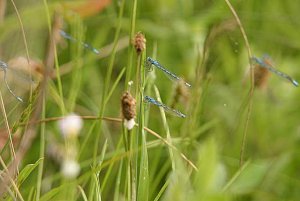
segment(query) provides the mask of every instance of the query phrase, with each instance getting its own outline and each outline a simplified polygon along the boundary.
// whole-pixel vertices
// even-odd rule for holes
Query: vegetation
[[[0,145],[1,149],[0,194],[2,200],[189,200],[299,200],[300,177],[298,168],[299,158],[298,146],[300,130],[298,101],[300,97],[297,87],[253,61],[252,57],[261,58],[265,53],[274,59],[269,63],[279,70],[286,73],[296,80],[300,77],[298,52],[300,48],[299,35],[299,3],[291,0],[258,1],[211,1],[203,0],[153,1],[149,0],[137,1],[43,0],[0,0],[0,58],[1,76],[6,75],[2,81],[0,97],[1,111]],[[192,86],[180,82],[165,71],[145,63],[148,56]],[[17,100],[11,93],[21,97],[24,101]],[[163,103],[165,107],[154,105],[158,102]],[[174,114],[174,110],[181,111],[182,115]],[[6,87],[6,80],[12,92]]]

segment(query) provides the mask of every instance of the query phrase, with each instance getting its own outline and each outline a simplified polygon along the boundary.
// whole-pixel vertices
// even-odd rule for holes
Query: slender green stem
[[[11,130],[9,126],[8,120],[7,117],[6,110],[5,108],[3,99],[1,91],[0,92],[0,99],[2,112],[4,117],[5,121],[6,128],[8,132],[8,136],[10,148],[11,155],[16,161],[16,155],[13,143],[12,135]]]
[[[121,178],[123,165],[123,161],[122,159],[119,165],[119,168],[117,177],[116,186],[114,193],[114,201],[119,201],[120,190]]]
[[[160,199],[167,188],[170,182],[170,179],[168,179],[162,187],[155,198],[154,201],[156,201],[160,200]]]
[[[28,47],[26,36],[23,23],[21,19],[21,17],[19,13],[15,3],[14,0],[11,0],[12,3],[18,19],[19,23],[21,27],[22,34],[24,45],[25,47],[27,60],[28,64],[30,63],[30,59]]]
[[[84,201],[88,201],[88,199],[83,189],[79,184],[77,187],[79,190],[81,194]]]
[[[141,153],[139,177],[138,185],[138,189],[137,200],[148,200],[148,188],[149,182],[148,161],[147,144],[146,134],[144,131],[144,119],[145,121],[144,112],[144,108],[143,99],[144,95],[145,79],[145,69],[142,61],[144,61],[146,56],[145,51],[144,51],[141,56],[138,57],[138,68],[140,69],[140,73],[139,94],[139,102],[140,106],[139,113],[139,121],[138,134],[137,139],[140,135],[141,137]]]
[[[14,1],[15,0],[11,0],[12,3],[15,11],[21,28],[23,40],[26,52],[26,56],[28,65],[30,65],[30,58],[28,46],[27,41],[27,39],[23,23],[20,15],[16,5]],[[31,80],[32,73],[32,69],[30,66],[29,70],[30,78]],[[30,98],[31,100],[32,92],[32,85],[30,88]]]
[[[106,186],[108,181],[110,181],[111,177],[111,173],[113,169],[114,165],[115,167],[115,162],[112,162],[107,169],[104,179],[102,181],[102,188],[105,188]],[[120,139],[117,146],[116,150],[119,150],[122,144],[122,139]],[[116,157],[118,153],[119,152],[115,151],[114,156],[112,158]]]
[[[172,145],[172,138],[171,136],[169,127],[164,110],[161,106],[160,108],[161,116],[163,125],[165,130],[168,143]],[[173,151],[171,147],[169,147],[169,152],[172,165],[172,170],[175,170],[175,162],[174,155]],[[155,84],[154,86],[154,90],[158,101],[162,102],[161,99],[160,95],[159,90]]]
[[[128,173],[129,179],[128,183],[129,187],[128,189],[130,194],[130,200],[136,200],[136,164],[137,163],[134,159],[134,148],[135,140],[133,134],[134,133],[130,131],[129,130],[128,135],[129,150],[128,165],[129,170]]]
[[[131,78],[132,66],[133,66],[132,64],[134,49],[132,45],[130,45],[128,51],[129,54],[128,59],[127,69],[126,73],[125,84],[125,89],[128,90],[128,83]],[[135,29],[136,19],[137,4],[137,0],[133,0],[133,4],[131,18],[131,27],[130,31],[129,44],[131,44],[134,38]]]
[[[47,0],[43,0],[45,8],[45,11],[47,19],[49,36],[49,48],[50,52],[52,49],[54,54],[55,67],[58,89],[61,101],[60,107],[62,114],[65,114],[65,106],[63,100],[63,95],[62,84],[60,76],[59,65],[57,54],[56,45],[54,40],[54,36],[52,34],[51,19],[48,5]],[[49,68],[52,66],[46,66],[47,71],[51,71],[50,70]],[[48,65],[47,63],[46,65]]]
[[[105,106],[105,100],[107,96],[109,87],[110,84],[112,71],[115,58],[116,50],[121,29],[123,13],[124,13],[125,1],[126,0],[122,0],[122,3],[119,12],[118,20],[118,24],[114,39],[114,44],[111,55],[107,72],[105,79],[104,88],[102,95],[101,106],[100,105],[99,117],[102,117],[104,112]],[[100,132],[97,132],[96,137],[95,135],[95,140],[93,154],[94,164],[95,166],[97,156],[100,138]],[[101,126],[102,128],[101,121],[99,123],[99,131],[101,131]]]
[[[232,13],[239,27],[245,43],[247,49],[250,66],[250,83],[251,85],[249,91],[249,96],[248,94],[249,100],[247,115],[246,120],[244,127],[242,143],[240,153],[240,168],[241,168],[243,164],[245,148],[247,136],[248,128],[250,120],[252,108],[253,106],[253,99],[252,99],[254,91],[254,68],[253,68],[251,63],[252,53],[248,40],[246,33],[240,20],[235,10],[231,4],[229,0],[225,0],[225,1]]]
[[[36,201],[40,200],[41,188],[42,178],[43,174],[44,160],[42,160],[39,165],[38,172],[37,184],[37,188]],[[44,158],[45,152],[45,127],[46,125],[44,121],[41,125],[41,129],[40,144],[40,158]],[[46,117],[46,104],[45,97],[43,97],[42,119]]]
[[[15,192],[21,201],[25,201],[24,200],[20,191],[17,185],[13,179],[12,179],[8,169],[6,165],[1,156],[0,157],[0,163],[4,170],[3,173],[4,171],[7,175],[8,173],[8,178],[11,184],[15,191]]]
[[[223,186],[222,192],[226,192],[230,187],[237,179],[243,171],[247,168],[250,163],[250,161],[247,161],[247,162],[242,165],[242,166],[233,176],[227,183],[224,187]]]
[[[105,101],[105,105],[106,105],[112,95],[113,91],[115,90],[121,79],[125,71],[125,68],[123,68],[117,78],[112,87],[110,92],[108,93],[106,98]]]
[[[68,111],[73,112],[76,104],[76,100],[78,96],[79,92],[81,88],[82,72],[82,68],[83,62],[81,58],[82,58],[82,45],[79,43],[72,43],[76,45],[74,45],[71,52],[72,60],[74,63],[72,74],[72,78],[71,85],[69,92],[68,103]],[[81,41],[84,41],[83,36],[83,26],[80,18],[79,17],[75,17],[74,28],[74,32],[76,33],[72,34]]]

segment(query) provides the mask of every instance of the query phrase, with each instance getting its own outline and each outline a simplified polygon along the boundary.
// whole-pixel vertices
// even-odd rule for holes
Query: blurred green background
[[[239,175],[239,160],[247,110],[245,103],[250,86],[249,71],[249,61],[244,41],[237,24],[225,1],[191,0],[145,0],[137,1],[136,24],[135,33],[140,31],[145,35],[147,42],[147,55],[157,59],[165,67],[193,85],[191,89],[184,88],[188,96],[176,104],[175,108],[186,114],[187,118],[183,119],[168,115],[167,118],[174,144],[198,166],[200,172],[192,173],[180,161],[177,170],[172,170],[168,149],[157,142],[155,137],[148,135],[149,149],[149,200],[153,200],[164,185],[165,181],[169,182],[160,200],[300,200],[300,176],[299,168],[300,160],[299,145],[300,133],[299,114],[300,110],[299,103],[300,96],[299,89],[274,74],[270,74],[268,81],[264,88],[256,87],[253,96],[253,105],[247,135],[244,158],[246,165]],[[74,107],[68,108],[70,101],[70,90],[74,87],[72,70],[61,76],[66,111],[84,115],[98,115],[102,91],[111,53],[107,46],[112,45],[118,24],[118,14],[122,1],[72,1],[54,0],[48,1],[48,10],[41,0],[16,1],[25,30],[30,58],[36,61],[43,62],[47,48],[48,26],[46,11],[51,15],[59,10],[64,20],[63,29],[74,36],[78,33],[86,41],[101,51],[100,55],[94,55],[91,51],[83,50],[78,56],[74,52],[75,43],[64,40],[57,46],[58,64],[62,68],[68,64],[72,67],[74,60],[80,60],[80,82],[77,87],[78,93]],[[281,1],[237,0],[231,2],[243,25],[253,54],[259,58],[266,53],[272,57],[276,68],[288,74],[296,80],[300,80],[299,58],[300,42],[300,2],[291,0]],[[25,57],[26,51],[19,22],[11,2],[7,1],[7,7],[0,25],[1,60],[6,62],[20,56]],[[125,1],[124,14],[121,21],[120,44],[115,57],[110,88],[123,68],[127,67],[130,49],[129,38],[131,27],[132,1]],[[108,151],[106,160],[113,158],[118,142],[121,138],[121,124],[103,122],[101,133],[101,144],[108,139]],[[155,83],[158,87],[163,102],[168,105],[173,104],[177,86],[160,72],[155,71]],[[122,77],[104,110],[104,116],[113,117],[121,117],[120,98],[125,89],[125,78]],[[2,83],[1,88],[10,124],[16,122],[26,105],[17,103]],[[150,106],[145,108],[148,115],[146,125],[165,138],[166,134],[159,111],[156,107]],[[55,92],[49,89],[46,108],[46,117],[57,117],[62,115]],[[46,124],[46,147],[55,141],[62,141],[55,121]],[[114,190],[118,169],[113,167],[108,183],[103,189],[103,200],[114,200],[110,194]],[[37,161],[39,157],[39,138],[38,136],[24,158],[23,165]],[[44,162],[47,169],[43,171],[46,179],[58,174],[59,165],[46,155]],[[29,88],[17,82],[16,74],[10,75],[12,87],[17,94],[27,97]],[[79,159],[82,169],[82,173],[90,168],[91,149],[85,149]],[[20,190],[27,196],[30,191],[30,185],[37,181],[33,173]],[[80,145],[84,140],[94,121],[85,121],[84,127],[78,141]],[[203,60],[203,47],[209,38],[206,60]],[[91,4],[88,14],[84,15],[82,4]],[[205,69],[202,79],[196,76],[198,68]],[[155,96],[153,89],[149,88],[146,95]],[[51,185],[51,189],[60,185],[56,179]],[[88,138],[88,147],[93,145],[93,138]],[[100,175],[100,180],[104,178],[107,168]],[[78,23],[82,25],[82,31],[77,31]],[[53,79],[52,86],[57,86],[57,80]],[[199,108],[195,109],[195,100],[199,104]],[[0,127],[5,128],[4,119]],[[134,53],[133,65],[136,65]],[[135,80],[135,71],[131,77]],[[212,31],[215,35],[208,37]],[[45,186],[42,194],[47,191]],[[97,7],[95,2],[102,6]]]

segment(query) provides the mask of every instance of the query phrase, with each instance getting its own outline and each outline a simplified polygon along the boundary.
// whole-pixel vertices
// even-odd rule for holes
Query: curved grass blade
[[[147,57],[146,62],[146,64],[145,65],[148,70],[151,70],[152,65],[153,65],[164,73],[167,77],[173,81],[180,82],[178,81],[183,81],[183,82],[187,87],[191,87],[191,85],[183,80],[183,79],[179,77],[162,66],[159,62],[155,60],[150,57]]]

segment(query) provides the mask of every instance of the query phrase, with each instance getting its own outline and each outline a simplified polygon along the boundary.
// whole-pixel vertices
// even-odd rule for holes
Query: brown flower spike
[[[136,101],[131,95],[129,92],[125,92],[123,95],[121,100],[122,110],[123,117],[127,120],[130,120],[134,118],[136,114]]]
[[[121,101],[123,117],[125,118],[124,122],[124,126],[129,130],[131,130],[135,125],[135,120],[134,120],[136,113],[136,101],[131,95],[129,92],[125,92],[122,97]]]
[[[256,65],[254,71],[254,83],[255,87],[262,88],[266,87],[268,78],[269,76],[269,71],[265,68],[261,67],[258,65]]]
[[[144,50],[146,46],[146,40],[144,35],[140,32],[138,32],[135,36],[133,40],[133,44],[136,50],[137,54],[140,54],[143,50],[144,52]]]
[[[260,88],[261,88],[261,89],[266,87],[267,85],[268,78],[270,73],[269,73],[268,69],[265,68],[258,64],[256,64],[254,70],[254,83],[255,87]],[[271,65],[271,61],[267,59],[264,59],[264,62]]]

